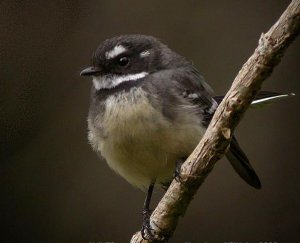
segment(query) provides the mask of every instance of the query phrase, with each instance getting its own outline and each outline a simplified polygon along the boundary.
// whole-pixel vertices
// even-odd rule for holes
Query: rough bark
[[[234,130],[241,118],[259,90],[264,80],[271,75],[273,69],[280,61],[285,51],[299,33],[300,29],[300,0],[293,0],[276,23],[270,29],[267,33],[261,35],[258,46],[252,55],[243,66],[233,82],[232,86],[219,106],[207,130],[199,144],[182,166],[181,170],[182,182],[178,182],[174,180],[152,214],[150,220],[157,239],[155,242],[163,242],[168,240],[172,235],[176,228],[180,216],[183,216],[190,202],[198,189],[212,169],[215,164],[224,154],[229,145]],[[154,242],[142,238],[139,231],[131,238],[131,243]]]

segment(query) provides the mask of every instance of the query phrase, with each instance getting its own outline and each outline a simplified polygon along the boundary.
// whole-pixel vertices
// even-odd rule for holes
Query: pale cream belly
[[[129,100],[125,93],[123,97],[113,98],[107,101],[105,114],[101,126],[105,136],[103,137],[97,136],[97,129],[89,123],[89,128],[93,135],[88,136],[92,145],[96,151],[101,151],[101,155],[107,160],[108,165],[130,183],[142,189],[146,189],[153,180],[159,183],[165,182],[171,179],[175,169],[176,161],[181,158],[189,155],[197,144],[203,134],[204,130],[199,124],[196,117],[187,117],[175,123],[172,123],[164,118],[161,113],[155,110],[143,96],[143,91],[138,89],[130,91],[134,93],[134,98]]]

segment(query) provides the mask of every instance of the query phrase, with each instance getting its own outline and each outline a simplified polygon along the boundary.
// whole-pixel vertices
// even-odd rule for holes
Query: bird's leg
[[[141,232],[142,237],[146,240],[150,240],[154,238],[154,236],[151,231],[152,231],[152,229],[150,225],[150,217],[152,212],[149,207],[155,182],[152,181],[150,185],[149,186],[146,198],[144,202],[142,214],[143,214],[143,222]]]
[[[176,166],[174,174],[174,179],[178,182],[182,182],[182,178],[180,173],[181,167],[184,162],[187,159],[185,158],[180,158],[182,159],[178,159],[176,162]]]

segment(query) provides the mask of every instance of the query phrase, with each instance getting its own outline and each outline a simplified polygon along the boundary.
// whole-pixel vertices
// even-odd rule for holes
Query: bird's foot
[[[181,170],[182,164],[184,163],[185,159],[178,159],[176,162],[176,166],[174,174],[174,178],[177,182],[182,183],[183,181],[183,179],[180,172]]]
[[[155,235],[153,233],[153,229],[151,228],[150,221],[150,217],[152,213],[152,210],[148,209],[144,209],[142,213],[143,215],[143,222],[141,231],[141,235],[144,240],[155,240]]]

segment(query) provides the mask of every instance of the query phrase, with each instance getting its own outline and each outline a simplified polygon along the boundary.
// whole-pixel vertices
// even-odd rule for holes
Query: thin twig
[[[252,55],[244,65],[236,77],[230,89],[217,109],[215,114],[206,132],[197,147],[181,167],[181,176],[184,181],[180,182],[174,180],[154,211],[150,220],[156,236],[159,242],[167,241],[172,235],[176,228],[180,216],[183,216],[190,202],[198,189],[212,169],[215,164],[224,154],[229,145],[234,130],[252,101],[259,90],[264,80],[271,75],[273,69],[280,61],[285,51],[299,33],[300,29],[300,0],[293,0],[279,19],[266,34],[261,35],[258,46]],[[139,231],[131,238],[131,243],[152,242],[143,240]]]

